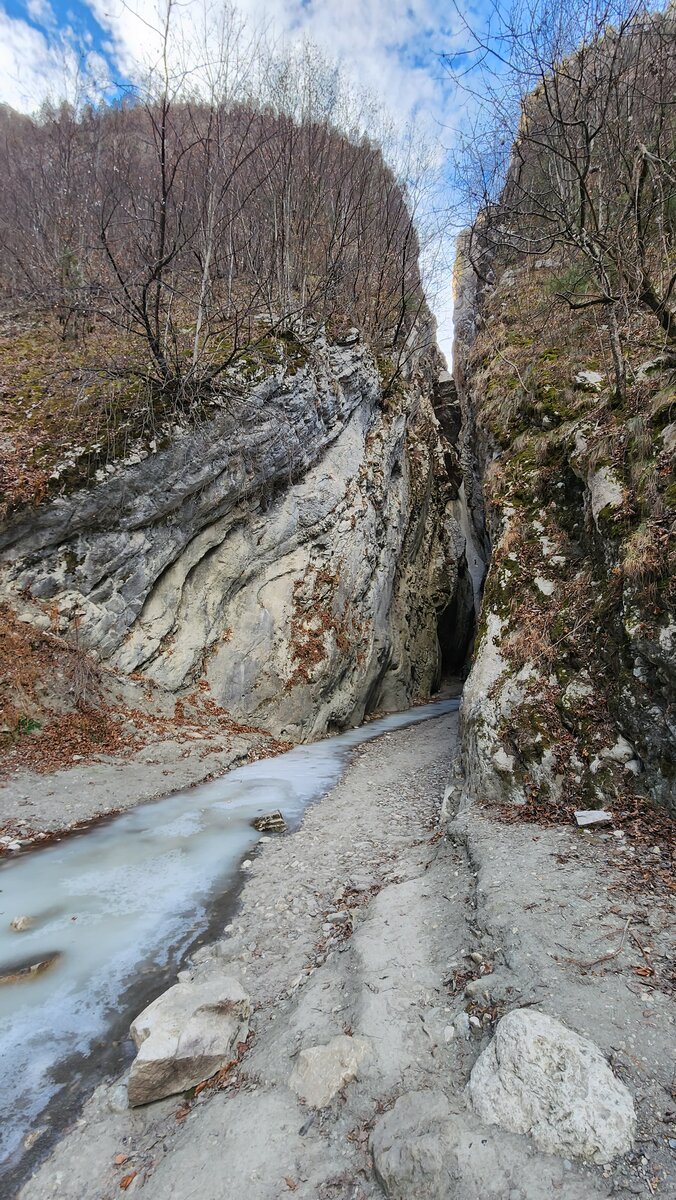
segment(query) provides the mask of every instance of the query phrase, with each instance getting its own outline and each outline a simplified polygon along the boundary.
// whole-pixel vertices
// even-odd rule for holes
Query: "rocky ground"
[[[0,856],[62,834],[139,804],[197,784],[250,760],[250,754],[260,758],[279,749],[279,742],[263,735],[225,735],[216,728],[211,733],[197,726],[192,733],[178,730],[174,736],[152,735],[145,746],[122,757],[102,756],[96,761],[77,763],[46,775],[29,770],[17,770],[0,779]]]
[[[22,1200],[108,1200],[122,1190],[156,1198],[277,1200],[292,1193],[307,1200],[365,1200],[386,1193],[391,1199],[536,1200],[554,1195],[565,1200],[676,1194],[673,1023],[667,992],[670,908],[657,897],[648,910],[632,887],[613,834],[499,821],[465,801],[457,764],[457,715],[382,737],[357,751],[340,784],[308,812],[300,832],[263,841],[248,868],[239,911],[219,942],[203,950],[183,980],[185,988],[241,986],[252,1002],[248,1040],[206,1087],[130,1110],[125,1078],[97,1089],[74,1127],[21,1191]]]

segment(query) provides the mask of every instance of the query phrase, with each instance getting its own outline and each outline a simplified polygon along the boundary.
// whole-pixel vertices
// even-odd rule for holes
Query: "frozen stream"
[[[215,781],[140,806],[48,848],[20,855],[0,865],[0,976],[19,964],[61,955],[44,974],[0,986],[0,1160],[11,1169],[30,1131],[49,1126],[55,1106],[69,1108],[108,1071],[120,1070],[129,1056],[118,1043],[134,1015],[170,980],[191,946],[208,932],[210,920],[222,915],[238,886],[242,859],[260,837],[250,823],[255,816],[280,808],[292,830],[299,822],[305,808],[336,784],[351,749],[382,734],[458,709],[458,699],[423,706],[232,771]],[[26,915],[35,919],[32,928],[20,934],[9,929],[13,918]]]

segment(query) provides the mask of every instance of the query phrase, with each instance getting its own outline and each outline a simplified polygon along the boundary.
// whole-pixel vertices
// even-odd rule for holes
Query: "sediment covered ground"
[[[129,1110],[124,1077],[98,1089],[73,1128],[21,1192],[22,1200],[108,1200],[122,1191],[141,1192],[148,1200],[317,1198],[438,1197],[525,1200],[674,1195],[672,1105],[674,1027],[667,994],[670,908],[658,893],[647,903],[631,886],[631,852],[615,834],[505,822],[495,812],[468,805],[459,773],[457,714],[381,737],[358,750],[339,784],[307,813],[299,832],[263,841],[248,869],[237,915],[219,942],[201,951],[189,974],[199,982],[228,975],[238,980],[252,1001],[250,1038],[236,1062],[197,1093]],[[479,1117],[465,1090],[470,1074],[504,1013],[547,1014],[596,1044],[637,1108],[633,1149],[603,1166],[585,1163],[562,1150],[545,1154],[530,1135],[512,1133]],[[612,1117],[601,1111],[598,1131],[601,1145]]]

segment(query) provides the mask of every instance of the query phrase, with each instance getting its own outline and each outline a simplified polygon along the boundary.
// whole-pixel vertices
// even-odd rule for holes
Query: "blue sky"
[[[265,28],[266,38],[282,51],[306,37],[330,60],[338,60],[348,76],[376,97],[397,124],[415,116],[430,145],[436,146],[440,163],[460,118],[440,55],[455,47],[450,20],[459,21],[449,0],[238,0],[237,11],[251,30]],[[23,112],[34,112],[45,100],[78,99],[110,94],[132,81],[158,54],[149,26],[158,25],[158,10],[165,0],[0,0],[0,100]],[[212,15],[228,4],[228,0],[181,0],[175,11],[176,26],[187,40],[194,36],[208,9]],[[430,296],[440,324],[440,341],[448,352],[451,337],[450,255],[441,270],[446,281],[436,300]]]

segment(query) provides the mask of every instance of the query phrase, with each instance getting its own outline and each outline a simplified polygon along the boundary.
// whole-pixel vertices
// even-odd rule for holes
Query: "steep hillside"
[[[456,371],[461,400],[476,427],[476,455],[485,504],[485,524],[492,546],[477,654],[464,697],[465,753],[474,790],[494,801],[520,804],[536,818],[571,816],[573,808],[608,808],[631,815],[648,799],[673,806],[675,791],[673,696],[676,679],[676,626],[674,622],[674,473],[676,377],[672,357],[654,349],[654,333],[638,309],[631,314],[623,333],[628,359],[628,384],[624,398],[616,395],[605,327],[592,307],[572,314],[555,299],[567,261],[556,255],[540,261],[506,254],[490,257],[491,285],[479,280],[466,258],[466,241],[460,245],[457,270]]]

